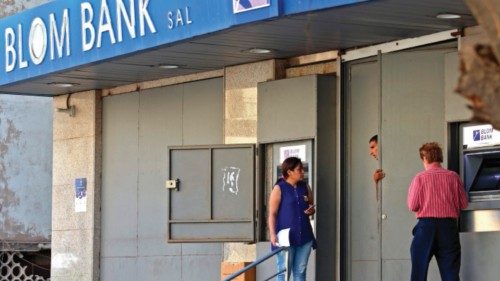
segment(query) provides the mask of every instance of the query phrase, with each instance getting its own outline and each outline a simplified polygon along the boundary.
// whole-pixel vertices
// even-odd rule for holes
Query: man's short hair
[[[443,157],[442,150],[438,143],[436,142],[429,142],[431,143],[426,143],[421,146],[419,150],[420,157],[423,161],[424,157],[425,157],[429,163],[437,162],[442,163],[443,161]]]
[[[369,141],[369,143],[374,142],[378,143],[378,135],[375,135],[371,137]]]

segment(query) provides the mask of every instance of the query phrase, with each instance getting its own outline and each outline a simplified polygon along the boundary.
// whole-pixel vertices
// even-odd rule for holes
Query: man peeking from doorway
[[[378,135],[374,135],[369,141],[369,147],[370,155],[376,160],[378,160]],[[376,185],[385,177],[385,174],[382,169],[376,169],[373,174],[373,179]]]
[[[436,258],[442,281],[458,281],[461,261],[461,250],[457,220],[461,209],[467,208],[468,200],[460,178],[455,172],[442,168],[440,164],[443,160],[442,151],[438,143],[432,142],[420,146],[419,153],[425,170],[417,174],[412,181],[409,188],[407,202],[409,209],[415,213],[418,221],[412,232],[414,237],[410,248],[412,265],[411,276],[411,281],[426,281],[429,263],[432,257]]]

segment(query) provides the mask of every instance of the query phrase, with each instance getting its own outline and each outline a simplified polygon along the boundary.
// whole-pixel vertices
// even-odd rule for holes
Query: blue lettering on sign
[[[369,0],[311,0],[307,1],[293,0],[282,1],[276,0],[248,0],[244,1],[228,0],[209,1],[187,0],[103,0],[72,1],[55,0],[0,20],[0,63],[0,86],[68,69],[87,65],[116,57],[148,50],[197,36],[210,33],[243,24],[272,18],[359,2],[364,2]],[[242,13],[233,11],[236,4],[246,12]]]
[[[473,141],[477,142],[478,141],[492,140],[493,138],[494,129],[492,127],[490,128],[486,128],[474,130],[472,131],[473,137]]]
[[[486,135],[481,135],[481,140],[492,140],[493,136],[490,134],[484,134]]]

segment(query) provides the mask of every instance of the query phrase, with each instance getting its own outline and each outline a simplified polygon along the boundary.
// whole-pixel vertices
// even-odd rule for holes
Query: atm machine
[[[460,170],[465,189],[469,198],[469,205],[467,209],[462,212],[460,220],[460,228],[462,232],[475,232],[500,231],[500,132],[487,125],[463,124],[460,130],[461,147],[460,150]]]

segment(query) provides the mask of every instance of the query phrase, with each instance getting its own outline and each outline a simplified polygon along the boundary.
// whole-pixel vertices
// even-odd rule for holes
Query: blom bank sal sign
[[[54,11],[32,17],[27,16],[14,26],[8,26],[4,28],[4,45],[5,57],[4,68],[6,73],[19,69],[27,68],[32,65],[40,65],[45,59],[52,61],[71,56],[72,52],[87,52],[104,47],[109,47],[124,41],[124,36],[131,40],[146,36],[146,33],[155,34],[157,30],[149,9],[150,0],[101,0],[99,1],[84,1],[79,3],[79,7],[66,8],[62,7],[54,7]],[[170,30],[181,25],[188,25],[193,22],[189,17],[189,6],[182,11],[169,11],[166,16],[167,26]],[[75,40],[81,44],[74,44]]]
[[[224,29],[231,26],[277,16],[278,12],[277,4],[245,13],[241,15],[233,12],[233,3],[229,1],[163,0],[106,0],[64,1],[60,0],[48,3],[1,20],[0,25],[1,38],[0,45],[2,57],[0,68],[4,75],[0,75],[0,86],[35,77],[124,55],[139,52],[196,36]]]

